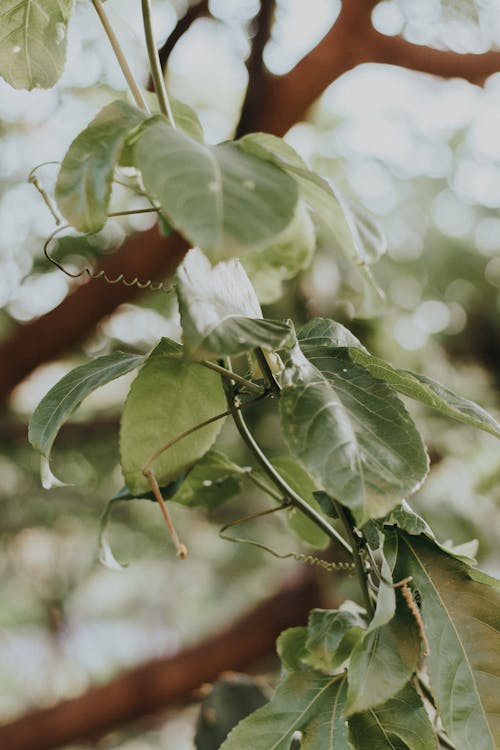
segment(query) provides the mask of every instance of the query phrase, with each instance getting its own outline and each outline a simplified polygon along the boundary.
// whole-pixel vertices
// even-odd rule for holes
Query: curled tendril
[[[352,572],[355,568],[354,563],[348,562],[331,562],[309,555],[291,552],[287,553],[280,553],[260,542],[254,540],[231,536],[226,531],[248,521],[256,519],[279,511],[291,507],[292,503],[286,502],[276,507],[262,511],[240,518],[225,525],[219,530],[219,537],[226,541],[254,546],[267,552],[279,559],[293,559],[299,562],[322,568],[329,571],[348,571]]]
[[[44,254],[48,261],[54,265],[66,275],[71,278],[75,279],[87,275],[89,279],[94,280],[102,279],[110,285],[121,284],[128,287],[136,287],[142,290],[148,289],[151,291],[162,291],[166,293],[171,292],[174,286],[168,286],[161,282],[155,282],[151,280],[141,280],[137,277],[130,279],[125,278],[124,274],[120,273],[115,277],[111,277],[103,270],[96,271],[87,267],[75,273],[68,270],[58,261],[50,255],[49,250],[51,244],[59,234],[72,227],[67,224],[57,228],[49,237],[44,244],[43,249]],[[111,216],[122,215],[126,213],[137,213],[137,210],[132,212],[119,212],[109,215]],[[152,211],[157,209],[145,209],[142,211]]]

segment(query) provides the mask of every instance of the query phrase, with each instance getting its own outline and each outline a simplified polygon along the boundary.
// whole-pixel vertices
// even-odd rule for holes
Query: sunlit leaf
[[[76,138],[70,146],[60,168],[55,191],[58,206],[62,214],[71,225],[81,232],[95,232],[102,228],[106,221],[111,193],[111,186],[114,170],[118,162],[128,134],[145,120],[145,114],[122,100],[118,100],[104,107],[87,127]]]
[[[133,493],[149,491],[150,487],[147,479],[143,474],[144,465],[159,451],[186,431],[215,416],[225,410],[225,398],[218,375],[196,363],[189,363],[181,357],[182,348],[164,338],[150,356],[132,384],[121,419],[120,442],[121,463],[126,483]],[[219,420],[194,432],[161,453],[150,465],[159,484],[166,484],[175,479],[204,455],[215,440],[221,428],[223,420]]]
[[[346,681],[341,678],[328,676],[312,671],[290,673],[280,684],[271,702],[246,718],[235,727],[221,746],[221,750],[241,750],[246,747],[255,750],[289,750],[292,737],[297,730],[304,733],[301,747],[310,750],[324,750],[324,737],[332,734],[339,740],[334,750],[348,750],[346,725],[342,715],[342,701],[340,696]]]
[[[218,750],[232,728],[241,720],[268,702],[268,695],[259,681],[246,675],[232,674],[219,680],[211,689],[207,697],[205,697],[201,705],[196,727],[195,744],[196,750]]]
[[[411,494],[419,487],[428,470],[428,460],[422,440],[404,406],[388,386],[372,378],[368,372],[335,349],[320,347],[316,350],[308,350],[307,360],[297,346],[288,357],[280,406],[283,433],[291,451],[305,466],[319,487],[336,498],[354,512],[359,523],[363,523],[370,518],[381,517],[398,504],[403,496]]]
[[[214,267],[201,251],[196,248],[190,250],[177,272],[177,291],[183,329],[183,340],[188,356],[198,359],[209,358],[214,356],[238,354],[260,347],[270,350],[281,348],[290,336],[291,332],[289,325],[283,322],[262,319],[262,313],[255,292],[241,263],[236,258],[221,262]]]
[[[29,428],[29,439],[34,448],[38,450],[47,461],[47,469],[53,443],[61,427],[87,396],[96,389],[126,374],[139,367],[144,361],[145,357],[117,351],[109,355],[103,356],[76,368],[62,378],[45,396],[35,410],[31,418]]]
[[[210,147],[199,143],[179,130],[174,130],[163,118],[155,117],[142,129],[135,146],[135,163],[141,171],[146,188],[157,199],[170,222],[193,244],[215,257],[233,255],[239,251],[267,244],[289,224],[293,217],[298,197],[296,182],[276,166],[245,152],[233,142]]]
[[[66,60],[67,34],[67,27],[73,11],[74,0],[2,0],[0,12],[0,75],[12,86],[17,89],[51,88],[56,83],[63,71]]]
[[[437,741],[428,716],[420,698],[416,691],[411,685],[407,685],[399,694],[383,705],[363,713],[357,714],[349,718],[349,737],[355,750],[432,750],[437,748]]]
[[[445,729],[455,746],[461,750],[495,750],[500,744],[500,582],[444,552],[432,541],[422,536],[411,536],[400,531],[388,531],[387,544],[394,548],[396,556],[395,577],[413,576],[412,586],[421,593],[421,613],[430,647],[430,655],[426,661],[430,685]]]

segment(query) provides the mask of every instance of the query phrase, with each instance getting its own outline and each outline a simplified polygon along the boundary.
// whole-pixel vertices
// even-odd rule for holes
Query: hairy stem
[[[237,429],[246,444],[263,470],[273,483],[290,503],[299,509],[332,539],[339,544],[350,555],[354,554],[351,547],[329,522],[292,489],[275,469],[261,450],[249,430],[234,397],[234,385],[224,379],[223,384],[229,409]],[[229,360],[226,369],[231,370]]]
[[[154,88],[159,104],[161,112],[168,118],[173,128],[176,128],[176,125],[170,101],[168,96],[158,53],[154,39],[151,15],[151,5],[150,0],[141,0],[144,29],[152,79]]]
[[[110,42],[116,58],[126,80],[136,104],[140,108],[149,114],[149,109],[129,66],[124,53],[115,34],[113,29],[105,12],[101,0],[91,0]]]
[[[368,585],[367,571],[360,553],[360,540],[354,530],[355,527],[351,515],[347,509],[336,500],[332,499],[340,519],[353,548],[353,558],[361,590],[366,611],[370,618],[373,618],[374,612],[374,608]]]

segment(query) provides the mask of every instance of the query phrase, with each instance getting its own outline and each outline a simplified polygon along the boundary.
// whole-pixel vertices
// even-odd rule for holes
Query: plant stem
[[[353,555],[353,550],[343,537],[311,506],[290,487],[272,465],[262,451],[252,436],[240,411],[234,400],[234,385],[224,379],[223,384],[229,409],[240,435],[266,474],[274,484],[292,504],[300,510],[332,539],[339,544],[349,555]]]
[[[110,42],[116,58],[129,87],[136,104],[139,108],[150,114],[149,109],[129,66],[124,53],[115,34],[113,29],[105,12],[101,0],[92,0],[92,2]]]
[[[262,372],[267,389],[272,393],[279,396],[281,389],[269,365],[269,363],[262,348],[258,347],[254,352],[259,365]]]
[[[170,101],[168,96],[157,50],[154,39],[151,15],[151,7],[150,0],[141,0],[144,29],[153,85],[157,96],[161,112],[168,118],[173,128],[176,128],[176,125]]]
[[[367,574],[360,553],[360,541],[354,531],[354,525],[352,519],[348,510],[336,500],[332,498],[340,520],[343,524],[344,528],[353,548],[353,557],[366,611],[370,618],[373,618],[374,612],[374,608],[370,593],[368,586]]]
[[[256,393],[263,394],[265,393],[264,389],[260,386],[245,378],[219,365],[203,359],[199,364],[218,373],[224,377],[224,378],[232,380],[242,385],[249,390]]]
[[[159,504],[168,528],[179,558],[184,559],[188,558],[188,552],[186,546],[182,543],[180,541],[170,516],[164,499],[162,495],[156,478],[152,470],[147,470],[145,474],[152,488],[155,498]]]

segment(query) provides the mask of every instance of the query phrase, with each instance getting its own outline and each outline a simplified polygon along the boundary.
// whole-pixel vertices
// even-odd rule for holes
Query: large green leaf
[[[179,130],[172,129],[163,118],[155,117],[141,130],[134,149],[136,166],[141,170],[146,188],[160,203],[162,209],[169,220],[189,241],[216,257],[232,255],[239,251],[268,244],[292,221],[298,197],[298,191],[295,181],[278,167],[247,153],[234,143],[225,143],[213,147],[200,144]]]
[[[443,551],[430,540],[422,536],[410,536],[400,531],[387,532],[387,544],[396,549],[395,578],[412,575],[412,586],[421,593],[421,613],[430,647],[430,655],[426,662],[431,687],[444,727],[455,746],[461,750],[496,750],[500,745],[500,582],[485,575]]]
[[[239,354],[260,347],[270,350],[281,348],[292,334],[288,323],[262,319],[262,312],[254,290],[242,265],[236,258],[218,263],[214,268],[199,248],[192,248],[177,271],[177,291],[183,329],[183,340],[188,356],[199,359],[221,355]]]
[[[388,386],[374,379],[365,369],[354,363],[341,351],[322,347],[309,351],[307,360],[297,346],[288,356],[280,405],[282,429],[290,450],[305,466],[319,486],[352,510],[360,524],[371,518],[381,517],[398,504],[403,496],[411,494],[419,487],[428,470],[428,460],[421,438],[403,404]]]
[[[67,35],[67,27],[73,11],[74,0],[2,0],[0,12],[0,75],[13,87],[19,89],[49,88],[55,85],[63,71],[66,59]]]
[[[144,361],[146,357],[117,351],[109,355],[103,356],[76,368],[62,378],[45,396],[35,410],[31,418],[29,428],[29,439],[34,448],[40,452],[45,460],[42,465],[46,480],[43,484],[50,486],[51,476],[48,464],[53,443],[62,425],[77,408],[86,396],[99,387],[116,379],[139,367]]]
[[[293,278],[302,270],[308,267],[311,262],[314,253],[316,241],[314,226],[303,201],[299,201],[293,220],[285,230],[274,240],[272,244],[260,250],[247,253],[242,257],[242,263],[250,278],[261,303],[269,304],[280,298],[283,292],[283,282]]]
[[[80,232],[94,232],[99,230],[106,222],[114,170],[119,160],[128,134],[145,120],[145,114],[122,100],[118,100],[104,107],[90,124],[73,141],[62,163],[57,180],[55,193],[59,209],[68,222]]]
[[[190,363],[181,358],[182,348],[165,338],[154,350],[132,384],[121,419],[120,443],[121,462],[126,484],[134,494],[150,489],[147,478],[143,474],[143,467],[157,451],[186,431],[224,411],[225,399],[219,375],[195,363]],[[166,484],[175,479],[205,454],[215,440],[221,428],[223,420],[218,420],[194,432],[163,452],[150,466],[159,484]]]
[[[437,741],[428,716],[420,698],[416,691],[411,685],[407,685],[399,694],[380,707],[350,717],[349,721],[350,739],[355,750],[432,750],[437,747]]]
[[[338,676],[333,677],[310,671],[290,673],[280,684],[271,702],[242,721],[235,727],[221,746],[221,750],[241,750],[246,747],[255,750],[288,750],[294,733],[299,730],[304,733],[301,746],[302,750],[324,750],[327,746],[335,750],[348,750],[346,724],[342,714],[344,679]],[[325,738],[329,739],[329,744],[325,745]]]

